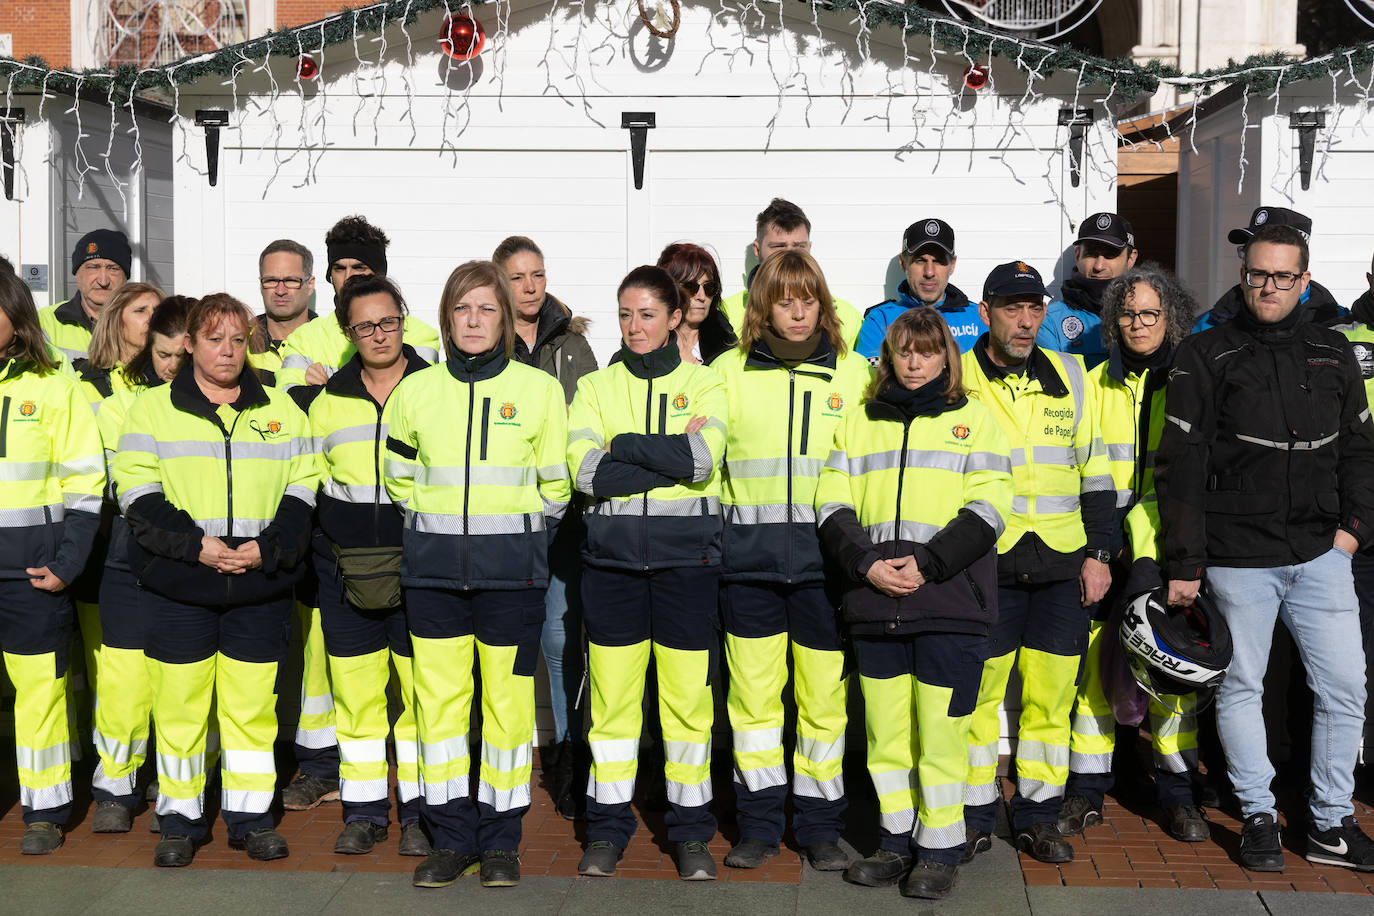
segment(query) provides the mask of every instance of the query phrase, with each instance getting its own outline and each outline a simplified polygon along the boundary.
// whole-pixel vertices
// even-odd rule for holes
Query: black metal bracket
[[[1091,108],[1081,107],[1079,108],[1061,108],[1058,113],[1058,127],[1070,127],[1070,140],[1068,148],[1071,186],[1075,188],[1080,186],[1082,179],[1082,166],[1084,157],[1086,129],[1092,126],[1094,120]]]
[[[2,181],[5,199],[13,201],[16,169],[16,157],[14,137],[17,126],[26,122],[26,113],[24,108],[8,108],[0,117],[0,181]]]
[[[1299,163],[1301,186],[1304,191],[1310,188],[1315,146],[1316,130],[1326,128],[1325,110],[1316,111],[1291,112],[1289,118],[1289,128],[1298,131],[1299,151]]]
[[[656,112],[622,112],[622,129],[628,129],[631,133],[631,141],[632,163],[634,171],[634,185],[636,190],[642,190],[643,186],[646,150],[647,129],[656,128]]]
[[[194,123],[205,128],[205,135],[209,183],[211,187],[217,186],[219,157],[219,140],[221,128],[229,126],[229,114],[227,110],[218,109],[196,110]]]

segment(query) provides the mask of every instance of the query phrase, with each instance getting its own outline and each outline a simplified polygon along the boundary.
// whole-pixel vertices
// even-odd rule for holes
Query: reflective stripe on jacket
[[[493,357],[457,357],[407,376],[391,395],[383,415],[388,428],[385,486],[392,500],[404,510],[402,582],[410,586],[468,589],[514,589],[546,586],[548,533],[564,515],[571,491],[564,456],[567,424],[562,389],[555,379],[540,370],[511,361],[499,353]]]
[[[848,412],[860,409],[864,390],[870,375],[866,361],[850,350],[838,357],[827,340],[812,358],[792,366],[781,363],[761,340],[746,354],[738,350],[728,351],[710,365],[724,380],[729,400],[728,436],[722,469],[721,502],[723,507],[722,578],[728,580],[773,581],[791,584],[823,581],[824,571],[816,529],[814,498],[817,482],[838,425]]]

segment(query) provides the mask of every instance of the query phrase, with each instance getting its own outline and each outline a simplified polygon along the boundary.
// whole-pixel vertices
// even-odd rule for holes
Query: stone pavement
[[[20,857],[17,846],[24,827],[12,789],[0,788],[0,913],[111,914],[188,909],[196,913],[369,913],[400,908],[417,915],[476,904],[489,916],[501,913],[613,913],[658,910],[675,913],[830,913],[980,913],[1050,916],[1100,912],[1177,916],[1266,913],[1276,916],[1374,915],[1374,875],[1309,865],[1302,858],[1302,831],[1286,831],[1287,870],[1279,875],[1248,874],[1233,861],[1240,836],[1237,820],[1211,810],[1212,842],[1179,844],[1158,828],[1157,812],[1108,800],[1105,824],[1074,840],[1076,861],[1051,867],[1018,855],[1007,842],[1004,821],[993,850],[962,870],[954,896],[938,904],[901,898],[895,888],[871,889],[845,884],[838,874],[820,874],[803,867],[795,849],[787,848],[764,869],[749,871],[721,868],[719,882],[677,882],[661,815],[639,808],[645,823],[631,844],[617,879],[574,878],[583,837],[580,826],[558,818],[544,789],[537,786],[525,826],[520,888],[484,891],[474,876],[441,890],[411,888],[409,877],[416,861],[395,854],[396,829],[380,851],[368,856],[335,856],[331,846],[341,826],[338,804],[283,815],[279,829],[292,845],[289,859],[257,864],[227,847],[220,823],[189,869],[163,871],[150,866],[155,836],[146,831],[148,812],[141,811],[129,835],[94,835],[89,829],[90,799],[79,799],[66,846],[50,857]],[[844,841],[854,855],[868,853],[876,839],[876,810],[864,773],[848,773],[852,801]],[[727,768],[716,773],[723,834],[711,844],[718,863],[735,837],[731,824]],[[1356,808],[1364,829],[1374,833],[1374,810],[1362,802]],[[1285,810],[1297,810],[1295,798],[1281,801]]]

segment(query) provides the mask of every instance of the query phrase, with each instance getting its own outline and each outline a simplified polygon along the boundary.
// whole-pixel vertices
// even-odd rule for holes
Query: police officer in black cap
[[[1107,349],[1101,331],[1100,313],[1102,297],[1108,284],[1136,264],[1137,253],[1132,225],[1118,214],[1103,212],[1090,215],[1079,225],[1077,239],[1074,246],[1075,271],[1062,285],[1060,299],[1051,302],[1037,336],[1037,344],[1043,348],[1083,356],[1088,369],[1106,359]]]

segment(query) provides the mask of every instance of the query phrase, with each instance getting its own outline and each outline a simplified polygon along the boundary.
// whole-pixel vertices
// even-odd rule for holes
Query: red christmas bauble
[[[303,79],[310,80],[315,79],[319,74],[319,65],[310,55],[302,55],[298,61],[297,72],[299,77]]]
[[[480,23],[470,16],[458,14],[449,14],[445,19],[439,34],[439,42],[444,53],[456,60],[467,61],[478,55],[484,46],[485,33]]]
[[[976,91],[982,89],[987,85],[989,78],[989,71],[984,67],[977,65],[972,65],[965,70],[964,75],[964,85],[968,88]]]

